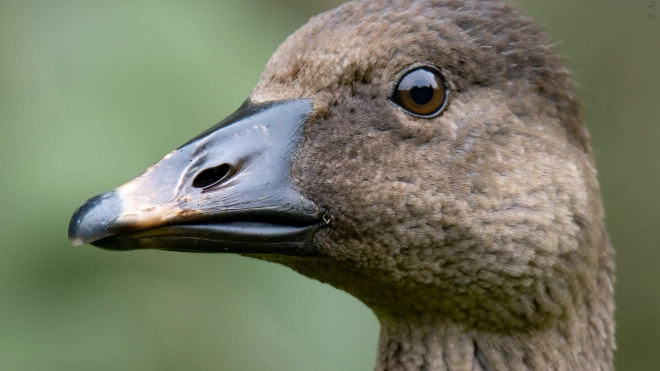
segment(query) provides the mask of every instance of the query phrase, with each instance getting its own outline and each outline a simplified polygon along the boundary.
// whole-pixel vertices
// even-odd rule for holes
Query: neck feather
[[[466,330],[459,325],[443,323],[429,323],[414,321],[410,322],[383,322],[381,331],[376,371],[456,371],[461,370],[472,371],[509,370],[515,371],[550,370],[612,370],[610,350],[601,338],[593,338],[599,334],[588,331],[583,334],[563,334],[560,329],[534,331],[528,333],[500,334]]]
[[[582,370],[613,371],[612,354],[614,348],[613,313],[611,269],[603,269],[596,283],[596,290],[582,304],[568,311],[544,328],[503,332],[489,332],[472,328],[434,316],[421,315],[401,317],[380,315],[381,329],[375,371],[485,371]],[[604,260],[611,262],[611,257]]]

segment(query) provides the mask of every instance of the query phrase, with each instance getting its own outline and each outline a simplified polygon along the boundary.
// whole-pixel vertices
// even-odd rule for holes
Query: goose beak
[[[291,166],[299,144],[303,137],[303,128],[312,111],[312,102],[309,98],[255,105],[248,101],[230,116],[172,152],[135,179],[112,191],[93,197],[75,211],[69,226],[69,240],[74,245],[90,244],[112,250],[157,249],[198,252],[221,252],[255,254],[275,253],[282,254],[310,254],[314,252],[312,236],[321,225],[322,211],[295,188],[291,176]]]

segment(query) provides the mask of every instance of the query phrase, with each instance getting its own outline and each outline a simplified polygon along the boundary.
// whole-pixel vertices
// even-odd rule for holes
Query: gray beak
[[[247,102],[227,118],[172,152],[135,179],[112,191],[93,197],[75,211],[69,226],[69,239],[73,245],[91,244],[102,248],[114,250],[157,249],[197,252],[221,252],[255,254],[310,254],[314,252],[313,235],[322,225],[322,210],[298,191],[292,182],[291,171],[292,162],[303,137],[303,128],[312,111],[312,102],[309,98],[256,105]]]

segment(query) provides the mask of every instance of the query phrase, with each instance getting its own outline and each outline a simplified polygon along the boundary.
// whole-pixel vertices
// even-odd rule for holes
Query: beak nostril
[[[231,168],[229,164],[224,163],[218,166],[204,170],[197,175],[193,181],[192,185],[196,188],[207,188],[216,184],[225,179],[230,172]]]

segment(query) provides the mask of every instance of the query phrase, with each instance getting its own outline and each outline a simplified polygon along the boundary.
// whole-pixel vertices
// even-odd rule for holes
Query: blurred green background
[[[229,114],[248,96],[271,52],[312,15],[341,3],[334,0],[204,0],[102,1],[98,0],[18,1],[0,0],[0,348],[0,370],[161,370],[372,370],[379,326],[373,314],[357,300],[332,288],[304,278],[283,267],[236,256],[210,256],[163,252],[111,253],[90,247],[70,247],[65,235],[72,211],[88,198],[130,180],[169,151]],[[648,2],[517,0],[517,4],[544,27],[568,62],[585,103],[585,119],[591,131],[607,210],[607,223],[617,254],[617,365],[619,370],[657,370],[660,363],[660,75],[660,20],[648,20]]]

